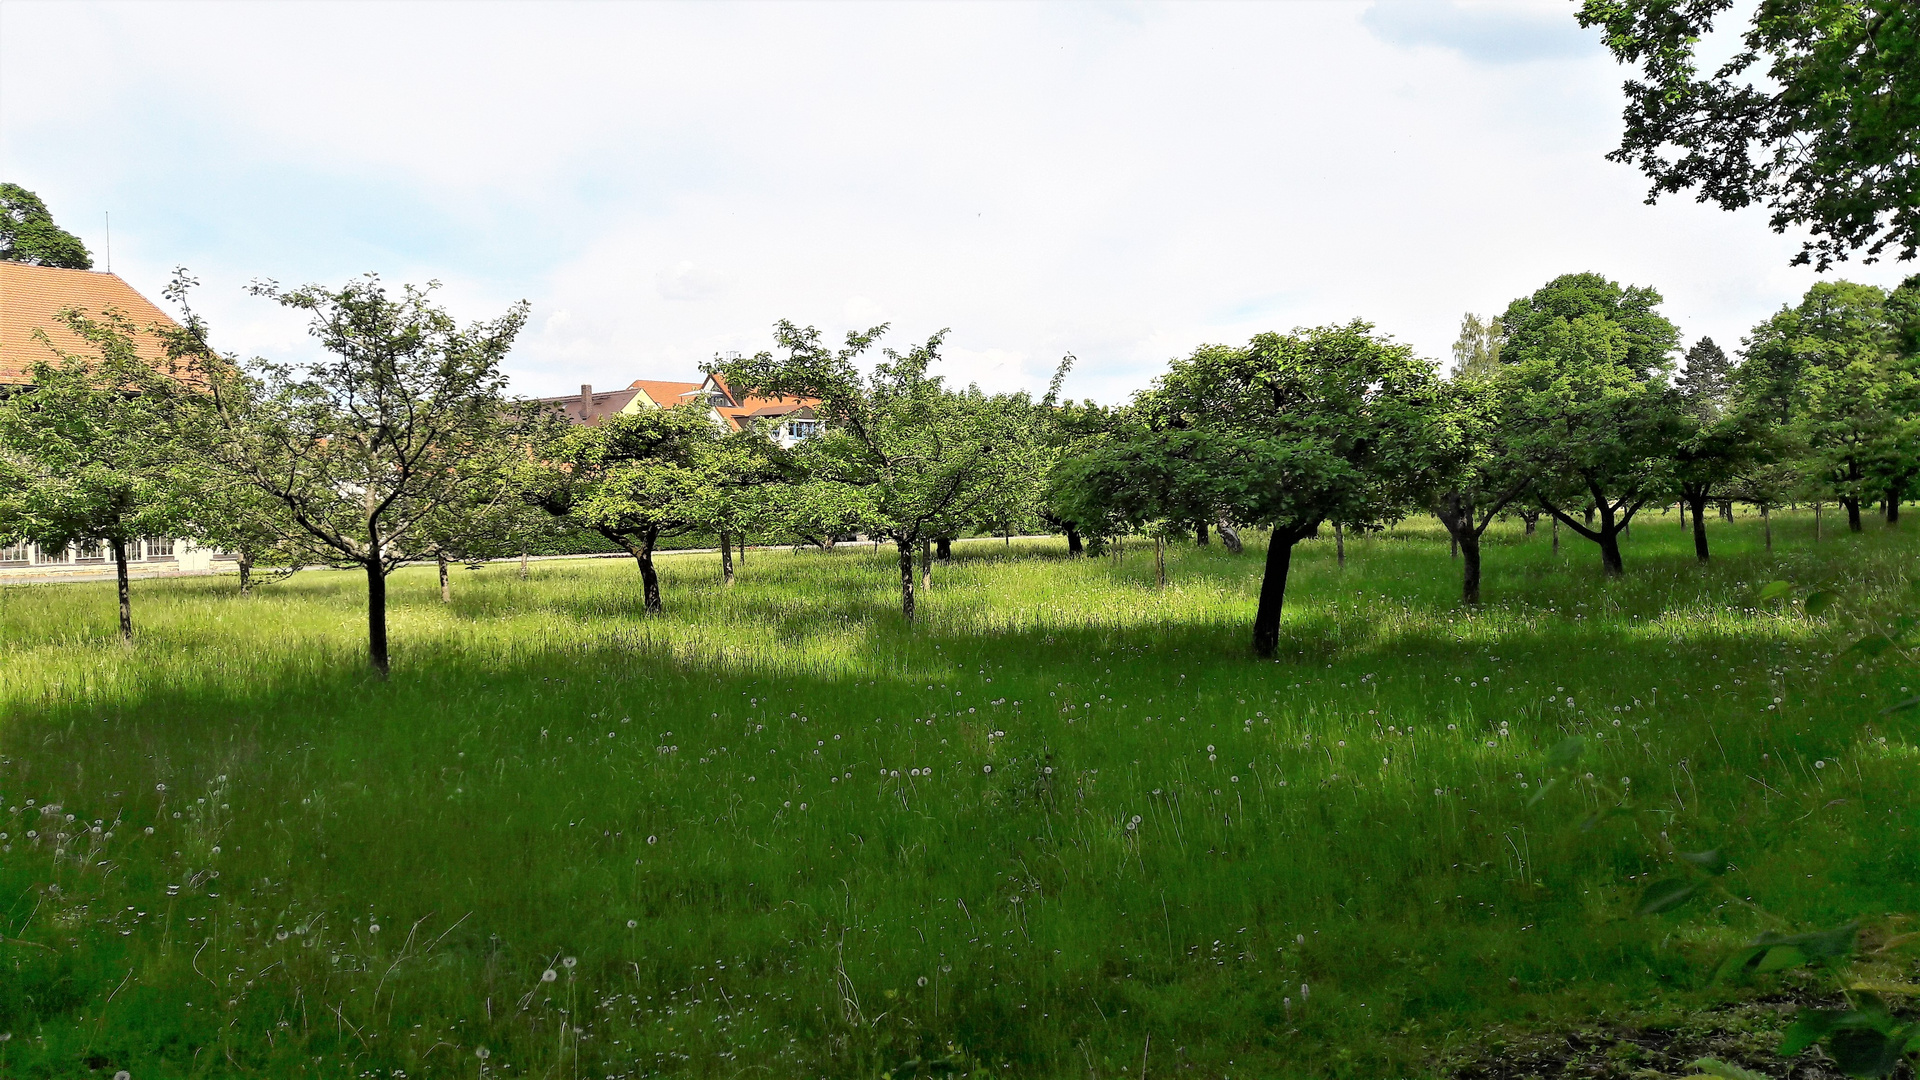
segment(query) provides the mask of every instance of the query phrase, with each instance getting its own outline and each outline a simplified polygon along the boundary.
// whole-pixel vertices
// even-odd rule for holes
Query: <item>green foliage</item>
[[[1848,509],[1851,529],[1861,529],[1861,505],[1881,496],[1904,497],[1920,469],[1920,359],[1902,355],[1895,347],[1900,325],[1888,315],[1886,294],[1876,287],[1843,282],[1819,282],[1811,288],[1798,306],[1784,309],[1755,329],[1738,379],[1753,411],[1780,424],[1807,498],[1838,501]]]
[[[48,208],[36,194],[12,183],[0,183],[0,261],[11,261],[44,266],[85,270],[93,267],[91,256],[80,240],[56,225]]]
[[[848,333],[842,349],[827,348],[818,330],[781,321],[774,332],[781,358],[767,352],[714,366],[730,383],[758,394],[816,398],[824,429],[795,448],[792,460],[805,480],[787,499],[788,527],[802,536],[856,528],[893,541],[898,554],[902,615],[912,623],[915,607],[912,559],[922,539],[955,536],[966,523],[1031,504],[1038,467],[1026,396],[988,397],[974,387],[955,392],[928,369],[938,360],[945,330],[905,353],[883,349],[884,360],[863,376],[857,364],[888,327]]]
[[[1502,356],[1513,454],[1532,464],[1536,498],[1564,524],[1600,546],[1603,568],[1612,575],[1623,571],[1618,538],[1640,508],[1657,499],[1664,500],[1674,486],[1673,461],[1683,432],[1679,397],[1667,382],[1678,330],[1655,309],[1662,298],[1650,287],[1622,287],[1595,273],[1563,275],[1529,296],[1515,300],[1502,318],[1507,340]],[[1582,504],[1598,509],[1599,528],[1589,528],[1567,511]]]
[[[1762,0],[1741,39],[1741,50],[1707,76],[1700,72],[1697,50],[1731,4],[1726,0],[1586,0],[1578,17],[1583,26],[1604,28],[1606,44],[1621,63],[1639,66],[1642,78],[1626,82],[1625,133],[1611,160],[1637,165],[1653,181],[1648,199],[1689,189],[1729,210],[1760,202],[1771,208],[1774,231],[1805,227],[1812,235],[1794,261],[1824,269],[1864,247],[1869,263],[1890,247],[1903,259],[1913,259],[1920,241],[1920,204],[1912,197],[1920,181],[1920,18],[1907,0]]]
[[[170,404],[181,395],[177,383],[141,358],[135,339],[142,331],[118,311],[96,315],[67,310],[61,321],[87,344],[89,353],[58,352],[43,330],[34,335],[54,356],[30,367],[31,386],[0,399],[0,542],[26,540],[55,551],[85,542],[100,541],[112,547],[122,590],[120,627],[123,638],[131,641],[132,627],[125,582],[127,546],[146,536],[172,536],[186,512],[176,480],[178,451],[168,438]]]
[[[1099,532],[1123,533],[1152,521],[1193,522],[1221,517],[1235,524],[1271,529],[1273,536],[1252,635],[1255,654],[1271,656],[1276,644],[1291,548],[1330,520],[1355,529],[1379,528],[1397,519],[1411,501],[1436,381],[1433,366],[1357,320],[1349,324],[1258,335],[1244,347],[1206,346],[1179,360],[1126,410],[1113,415],[1109,428],[1057,471],[1056,488],[1072,492],[1060,505],[1070,521],[1101,522]]]
[[[754,516],[742,508],[754,482],[781,465],[778,449],[759,432],[722,433],[703,404],[612,415],[593,426],[574,426],[557,416],[537,417],[512,484],[522,502],[598,535],[634,557],[640,569],[646,610],[656,614],[663,608],[653,556],[662,538],[737,526],[742,518]]]
[[[388,669],[384,578],[428,544],[427,533],[451,515],[491,505],[513,459],[509,436],[515,415],[506,408],[500,364],[524,323],[528,307],[518,303],[499,319],[461,327],[430,299],[435,283],[391,297],[374,274],[332,291],[314,284],[286,291],[273,282],[256,282],[250,292],[311,316],[309,330],[330,356],[305,368],[257,359],[245,365],[211,351],[205,324],[185,306],[193,280],[181,272],[166,292],[183,307],[184,325],[172,336],[171,351],[196,377],[203,392],[187,401],[192,407],[174,428],[217,484],[250,491],[230,496],[228,505],[251,499],[273,504],[273,513],[256,520],[293,549],[321,551],[331,563],[361,567],[368,577],[368,662],[383,675]]]
[[[1500,317],[1483,320],[1477,314],[1467,313],[1463,318],[1459,334],[1452,348],[1453,369],[1451,373],[1454,377],[1467,376],[1480,378],[1491,377],[1498,369],[1504,333]]]

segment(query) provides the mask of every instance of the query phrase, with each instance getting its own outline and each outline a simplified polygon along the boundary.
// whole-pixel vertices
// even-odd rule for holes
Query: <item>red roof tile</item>
[[[73,352],[88,351],[85,342],[56,318],[63,309],[74,308],[96,317],[110,310],[119,310],[141,330],[134,339],[141,357],[157,362],[165,358],[164,346],[153,334],[144,332],[151,324],[178,325],[116,274],[37,266],[13,262],[0,262],[0,384],[20,384],[28,381],[28,372],[34,361],[55,359],[55,353],[33,336],[34,329],[43,329],[56,347]]]

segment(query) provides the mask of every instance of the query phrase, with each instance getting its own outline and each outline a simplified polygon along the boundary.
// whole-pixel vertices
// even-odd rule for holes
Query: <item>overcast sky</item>
[[[889,320],[897,347],[950,326],[947,374],[991,389],[1040,388],[1063,352],[1079,356],[1070,394],[1119,401],[1195,345],[1362,316],[1432,357],[1444,358],[1464,312],[1492,313],[1559,273],[1588,270],[1659,288],[1689,340],[1708,334],[1730,348],[1757,321],[1817,280],[1757,209],[1730,214],[1681,199],[1646,207],[1640,174],[1603,158],[1618,140],[1622,74],[1567,2],[1512,3],[962,4],[46,4],[8,0],[0,6],[0,177],[31,188],[104,260],[110,210],[113,269],[156,301],[174,265],[189,266],[222,349],[293,359],[309,350],[300,321],[241,291],[252,277],[333,284],[371,270],[392,282],[440,280],[444,302],[462,319],[489,317],[525,297],[534,315],[508,365],[517,392],[544,395],[647,378],[690,378],[715,352],[762,350],[780,317],[839,333]],[[1890,285],[1915,266],[1845,264],[1835,274]]]

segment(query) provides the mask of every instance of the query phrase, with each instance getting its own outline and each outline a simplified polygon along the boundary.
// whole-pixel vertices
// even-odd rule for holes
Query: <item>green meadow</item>
[[[242,597],[230,577],[135,582],[135,645],[118,644],[111,583],[0,587],[0,1077],[182,1077],[1377,1077],[1439,1074],[1501,1032],[1684,1014],[1745,991],[1710,984],[1718,957],[1767,926],[1817,927],[1920,910],[1916,716],[1880,712],[1904,691],[1897,670],[1836,665],[1830,657],[1904,600],[1920,549],[1915,528],[1813,537],[1812,516],[1778,516],[1767,552],[1757,518],[1709,522],[1716,559],[1702,567],[1673,516],[1642,519],[1625,547],[1626,578],[1606,581],[1591,543],[1495,526],[1486,549],[1485,605],[1465,610],[1443,532],[1421,521],[1349,543],[1343,568],[1329,536],[1297,550],[1278,662],[1254,662],[1246,644],[1263,551],[1173,546],[1164,591],[1141,542],[1113,558],[1067,560],[1062,542],[964,542],[905,627],[890,551],[752,552],[729,589],[711,555],[662,557],[665,615],[645,618],[631,562],[588,559],[460,570],[443,605],[432,566],[402,570],[392,582],[393,678],[365,673],[363,577],[310,571]],[[1740,899],[1637,917],[1639,892],[1683,850],[1723,849]],[[1843,601],[1817,619],[1755,598],[1775,578],[1837,590]],[[1548,749],[1575,733],[1588,740],[1576,770],[1536,803]],[[1653,814],[1659,828],[1581,821],[1624,798]]]

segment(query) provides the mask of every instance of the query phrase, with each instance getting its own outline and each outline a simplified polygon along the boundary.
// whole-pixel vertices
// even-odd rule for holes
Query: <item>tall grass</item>
[[[1261,555],[1176,547],[1161,591],[1148,554],[1070,561],[1054,543],[960,545],[910,630],[900,622],[889,553],[754,553],[728,590],[711,556],[663,558],[666,614],[646,619],[629,564],[589,560],[460,572],[445,606],[428,567],[395,575],[391,682],[362,671],[362,581],[311,572],[245,597],[225,578],[136,583],[134,647],[116,642],[110,585],[12,586],[0,602],[0,1076],[557,1076],[1044,1076],[1417,1074],[1490,1024],[1681,1006],[1705,994],[1702,960],[1757,926],[1745,908],[1632,918],[1637,882],[1663,858],[1631,832],[1576,829],[1608,781],[1660,813],[1673,846],[1727,848],[1745,894],[1796,923],[1912,908],[1919,878],[1913,721],[1879,716],[1895,676],[1830,665],[1846,626],[1759,607],[1752,587],[1778,577],[1841,588],[1853,611],[1889,602],[1913,572],[1915,541],[1893,530],[1812,543],[1810,520],[1775,518],[1775,551],[1762,551],[1757,521],[1713,526],[1716,562],[1699,567],[1678,524],[1653,519],[1634,529],[1625,580],[1602,580],[1591,545],[1499,531],[1490,539],[1482,608],[1463,610],[1443,534],[1422,525],[1350,542],[1344,570],[1326,542],[1296,555],[1280,661],[1255,663],[1245,647]],[[1530,808],[1544,750],[1570,732],[1590,735],[1586,780]]]

